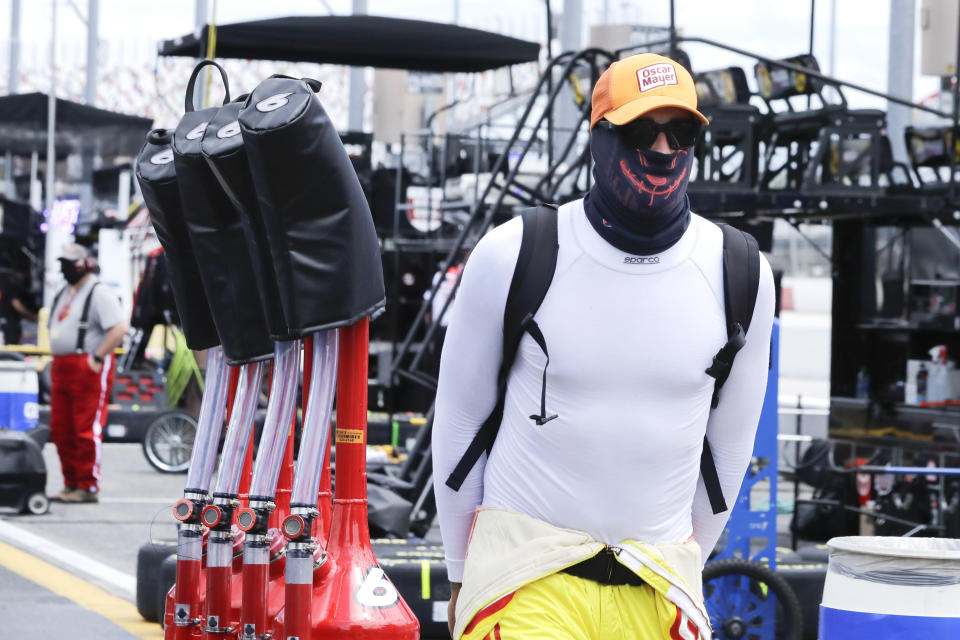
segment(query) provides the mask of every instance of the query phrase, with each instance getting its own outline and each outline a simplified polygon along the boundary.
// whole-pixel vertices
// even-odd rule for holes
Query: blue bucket
[[[936,640],[960,637],[960,539],[877,537],[842,537],[829,540],[830,555],[819,619],[819,640]]]

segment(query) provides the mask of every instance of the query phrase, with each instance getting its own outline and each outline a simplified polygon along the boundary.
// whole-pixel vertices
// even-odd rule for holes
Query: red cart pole
[[[416,640],[419,636],[419,623],[377,562],[372,550],[367,522],[366,449],[369,319],[365,318],[351,326],[340,329],[340,347],[337,398],[337,425],[335,439],[337,450],[337,484],[328,549],[332,564],[326,577],[315,587],[313,597],[313,640],[343,639],[358,640]]]

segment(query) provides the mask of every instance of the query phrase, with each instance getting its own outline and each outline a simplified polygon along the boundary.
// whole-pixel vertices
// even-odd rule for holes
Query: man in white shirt
[[[615,62],[600,78],[593,92],[591,139],[595,183],[585,198],[561,206],[557,215],[559,248],[555,275],[535,318],[549,348],[549,370],[543,348],[525,334],[507,381],[502,423],[489,457],[482,456],[456,492],[444,483],[497,402],[497,377],[502,351],[505,304],[519,250],[523,224],[517,218],[489,232],[476,247],[466,266],[442,354],[433,436],[434,483],[452,594],[449,612],[451,634],[470,640],[482,638],[692,638],[710,636],[700,596],[699,572],[730,514],[713,512],[699,471],[704,435],[709,440],[723,496],[732,505],[749,462],[766,384],[775,293],[770,268],[761,255],[759,289],[746,343],[736,357],[717,408],[711,409],[715,380],[705,372],[727,339],[724,304],[723,235],[718,226],[692,213],[686,193],[694,143],[706,119],[699,112],[693,79],[679,64],[662,56],[643,54]]]
[[[118,299],[99,283],[92,272],[94,265],[87,249],[79,245],[68,244],[59,260],[67,284],[54,298],[49,321],[51,351],[53,358],[51,369],[51,400],[50,419],[51,437],[60,458],[65,487],[53,499],[65,502],[80,503],[98,502],[102,452],[102,430],[106,422],[114,372],[113,350],[122,344],[127,327]]]

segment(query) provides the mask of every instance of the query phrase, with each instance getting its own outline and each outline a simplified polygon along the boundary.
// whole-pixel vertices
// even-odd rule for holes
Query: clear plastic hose
[[[290,504],[316,505],[325,452],[329,444],[332,407],[335,394],[339,343],[338,332],[335,328],[315,333],[313,343],[313,360],[311,378],[311,387],[308,392],[307,408],[303,422],[303,434],[295,472],[295,479]]]
[[[207,350],[207,363],[204,390],[198,421],[198,425],[185,486],[186,490],[207,494],[211,482],[221,433],[224,421],[229,380],[229,370],[221,347],[217,346]]]
[[[261,387],[265,362],[261,361],[242,365],[236,396],[228,428],[214,494],[237,496],[244,459],[252,430]]]
[[[296,406],[300,366],[301,341],[275,342],[274,355],[274,364],[268,408],[253,470],[250,495],[263,498],[273,498],[275,494],[288,436]]]

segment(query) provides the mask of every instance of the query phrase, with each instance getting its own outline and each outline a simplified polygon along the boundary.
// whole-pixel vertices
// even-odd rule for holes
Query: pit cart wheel
[[[159,471],[167,473],[176,473],[187,471],[197,430],[197,422],[193,415],[181,410],[163,412],[148,426],[143,442],[143,452],[149,463]]]
[[[50,501],[48,497],[42,492],[37,492],[30,495],[25,502],[23,509],[23,513],[30,513],[36,515],[42,515],[48,513]]]
[[[709,562],[704,568],[702,578],[705,605],[716,640],[802,640],[802,615],[800,605],[794,592],[784,579],[762,564],[739,558],[728,558]]]

